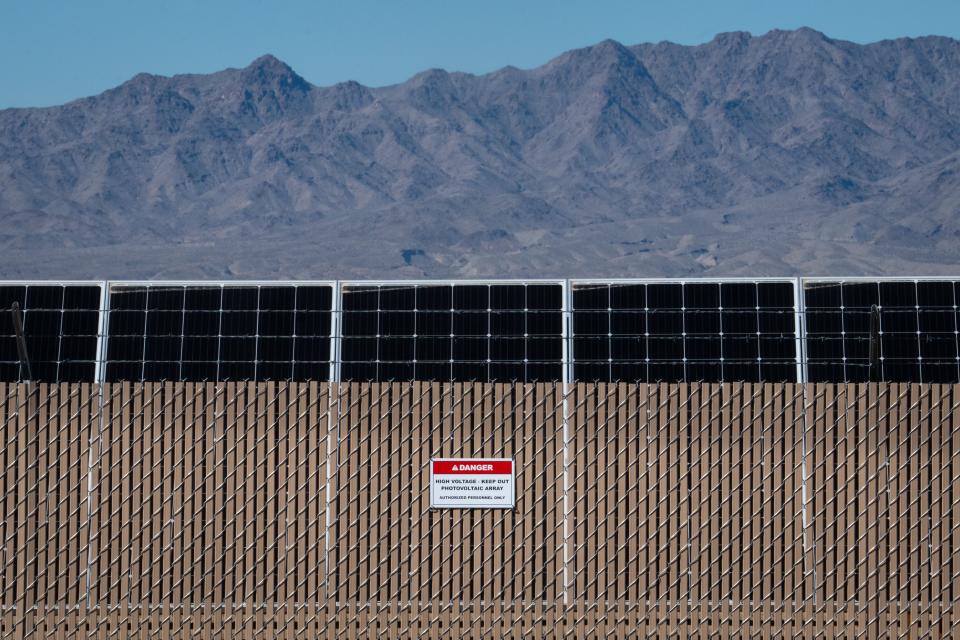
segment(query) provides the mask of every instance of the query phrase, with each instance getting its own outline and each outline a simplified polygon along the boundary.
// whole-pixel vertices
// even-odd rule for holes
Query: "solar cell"
[[[256,353],[257,359],[257,378],[269,380],[284,380],[296,375],[291,364],[294,360],[294,345],[297,290],[292,287],[278,287],[262,287],[259,292]]]
[[[919,347],[919,360],[922,364],[922,378],[927,382],[952,383],[960,382],[960,342],[958,336],[960,313],[958,306],[960,299],[960,282],[932,281],[922,281],[917,283]]]
[[[723,368],[724,340],[729,341],[729,331],[721,337],[721,285],[711,284],[688,284],[683,287],[683,296],[684,318],[683,322],[684,340],[684,356],[686,363],[684,374],[685,379],[694,380],[723,380]],[[729,346],[727,358],[730,359]]]
[[[146,314],[143,358],[144,362],[143,376],[144,380],[180,380],[183,351],[185,292],[184,287],[152,287],[148,292],[146,299]]]
[[[217,375],[218,380],[257,380],[257,354],[259,303],[259,287],[224,287],[222,294],[219,367]]]
[[[758,319],[760,371],[759,376],[760,381],[797,381],[798,344],[797,335],[798,318],[793,283],[771,282],[758,282],[757,287],[758,306],[757,315]]]
[[[331,355],[330,344],[333,288],[329,286],[303,286],[297,288],[295,292],[294,335],[294,380],[329,380]]]
[[[183,341],[180,368],[180,379],[190,381],[219,380],[221,316],[220,310],[223,304],[222,287],[189,287],[185,289],[183,315]]]
[[[17,347],[14,327],[10,310],[15,301],[22,310],[25,303],[26,286],[0,286],[0,380],[7,382],[20,380],[22,375]]]

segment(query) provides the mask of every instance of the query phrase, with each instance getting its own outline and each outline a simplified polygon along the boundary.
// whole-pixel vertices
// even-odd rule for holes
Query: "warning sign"
[[[430,495],[432,508],[514,508],[514,463],[512,459],[498,458],[489,459],[431,459]]]

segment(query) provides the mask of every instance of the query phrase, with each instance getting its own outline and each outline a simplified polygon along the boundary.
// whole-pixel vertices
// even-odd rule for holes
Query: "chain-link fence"
[[[960,617],[960,387],[934,385],[660,384],[451,384],[417,383],[158,383],[97,385],[12,384],[0,387],[0,488],[3,500],[0,637],[329,637],[570,637],[953,637]],[[516,466],[516,507],[511,510],[449,510],[429,508],[429,460],[433,457],[512,457]]]

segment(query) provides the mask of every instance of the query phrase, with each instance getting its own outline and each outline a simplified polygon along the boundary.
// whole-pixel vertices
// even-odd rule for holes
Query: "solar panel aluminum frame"
[[[567,307],[563,313],[572,320],[573,314],[573,293],[577,286],[590,285],[670,284],[713,284],[736,283],[788,283],[792,285],[794,300],[794,314],[796,377],[797,383],[803,383],[807,380],[804,356],[802,350],[805,339],[801,314],[802,286],[800,277],[771,277],[725,277],[695,278],[579,278],[566,280],[570,298],[564,300]],[[574,379],[572,369],[576,361],[576,354],[573,348],[574,333],[571,325],[569,332],[570,348],[569,352],[570,380]]]
[[[280,280],[256,279],[254,280],[112,280],[102,281],[105,293],[101,309],[101,323],[104,328],[101,334],[101,340],[109,330],[110,291],[114,287],[238,287],[242,287],[327,286],[331,287],[331,329],[329,353],[331,361],[329,365],[329,382],[339,382],[339,363],[335,361],[335,349],[338,345],[340,291],[339,280]],[[103,340],[102,347],[98,345],[98,383],[103,383],[106,375],[107,341]]]
[[[96,340],[94,370],[94,378],[93,382],[98,384],[102,383],[103,368],[106,330],[104,323],[105,310],[108,299],[108,281],[104,280],[0,280],[0,287],[7,286],[59,286],[68,287],[72,286],[99,287],[100,295],[98,326]],[[10,310],[0,310],[1,313]]]

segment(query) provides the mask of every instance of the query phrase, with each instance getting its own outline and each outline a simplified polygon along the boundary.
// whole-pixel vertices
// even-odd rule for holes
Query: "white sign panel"
[[[512,459],[502,458],[474,459],[438,459],[431,459],[430,499],[432,508],[513,508],[515,503],[514,484],[514,463]]]

